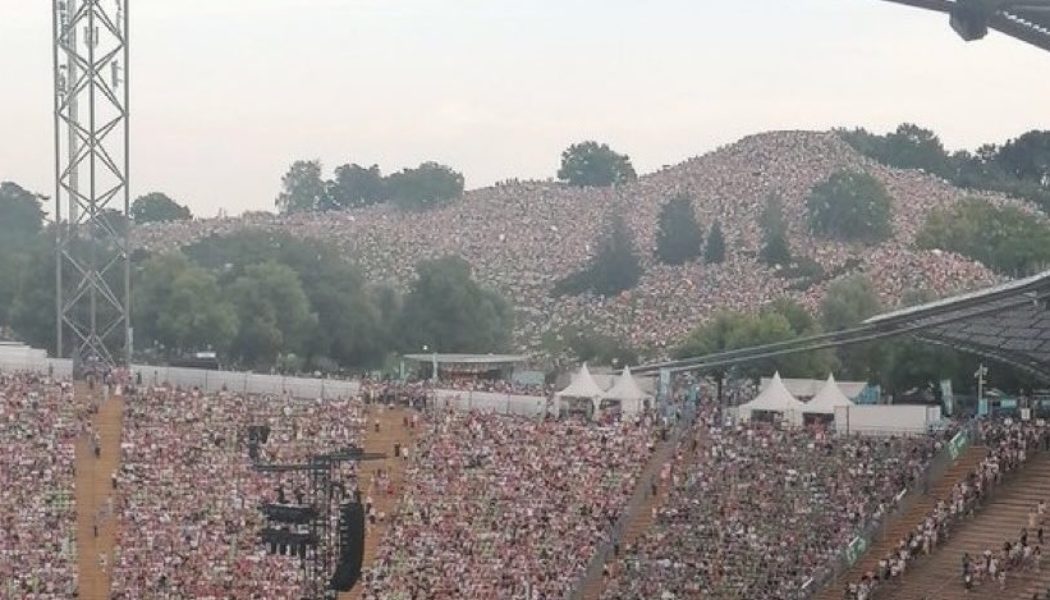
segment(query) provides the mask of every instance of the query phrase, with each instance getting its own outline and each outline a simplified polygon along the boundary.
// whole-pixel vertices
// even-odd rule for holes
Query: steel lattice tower
[[[87,368],[128,364],[131,354],[129,232],[129,179],[128,0],[53,0],[53,43],[55,144],[56,302],[56,346],[58,357],[73,356],[75,373],[79,375]]]

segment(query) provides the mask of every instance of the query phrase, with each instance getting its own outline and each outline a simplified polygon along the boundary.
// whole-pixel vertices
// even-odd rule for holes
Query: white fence
[[[361,382],[328,379],[295,377],[239,372],[143,365],[132,365],[133,376],[145,385],[169,384],[186,388],[196,387],[208,392],[216,392],[224,389],[232,392],[260,395],[289,393],[294,397],[307,399],[345,397],[358,394]],[[452,407],[457,410],[477,410],[519,415],[535,416],[547,413],[552,409],[546,397],[471,391],[445,390],[434,390],[433,408]],[[69,377],[72,373],[72,361],[68,359],[49,359],[43,352],[19,347],[0,348],[0,370],[49,372],[58,377]]]
[[[433,406],[438,409],[450,407],[460,411],[476,410],[488,412],[529,416],[539,416],[553,410],[546,397],[517,395],[487,392],[446,390],[439,389],[434,391]]]

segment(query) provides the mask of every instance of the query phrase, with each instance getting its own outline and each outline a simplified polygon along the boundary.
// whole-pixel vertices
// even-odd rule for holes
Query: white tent
[[[652,397],[643,391],[637,382],[631,374],[629,367],[625,367],[622,373],[610,390],[603,395],[603,400],[610,400],[620,402],[621,410],[623,414],[636,414],[641,412],[644,400]]]
[[[588,400],[596,413],[598,404],[603,396],[604,392],[594,379],[585,362],[578,373],[573,376],[569,386],[554,395],[560,410],[563,399]]]
[[[805,404],[804,412],[835,415],[835,407],[845,406],[849,407],[854,405],[842,391],[837,384],[832,374],[828,378],[822,389],[809,402]]]
[[[750,420],[754,411],[781,413],[785,421],[797,425],[802,423],[802,414],[806,405],[797,400],[787,389],[780,377],[779,373],[775,373],[773,378],[762,392],[753,400],[738,407],[738,416],[743,420]]]

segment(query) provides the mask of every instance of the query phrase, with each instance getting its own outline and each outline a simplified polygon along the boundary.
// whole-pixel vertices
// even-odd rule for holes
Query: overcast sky
[[[346,162],[380,165],[385,173],[433,159],[462,170],[471,189],[510,177],[545,178],[556,172],[560,151],[575,140],[598,139],[631,156],[639,172],[647,172],[762,130],[862,125],[881,131],[907,119],[936,129],[950,147],[969,147],[1047,126],[1050,119],[1050,55],[995,33],[983,42],[965,44],[948,28],[947,17],[874,0],[441,0],[132,0],[133,195],[162,190],[202,215],[272,208],[283,171],[296,158],[320,158],[327,169]],[[52,188],[50,1],[0,0],[0,177],[48,194]]]

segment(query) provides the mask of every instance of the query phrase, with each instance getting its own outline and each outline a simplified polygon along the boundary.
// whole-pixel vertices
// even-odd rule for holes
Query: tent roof
[[[826,413],[833,414],[836,406],[852,406],[853,404],[837,385],[833,375],[829,375],[827,381],[818,393],[814,396],[812,400],[805,405],[804,412],[813,413]]]
[[[625,367],[620,376],[616,381],[612,388],[604,394],[604,398],[615,400],[628,401],[636,401],[644,399],[651,396],[641,389],[637,382],[631,374],[629,367]]]
[[[787,389],[777,372],[764,390],[753,400],[741,406],[741,409],[782,412],[789,411],[800,411],[806,406],[796,399]]]
[[[561,397],[576,398],[585,398],[592,399],[601,397],[604,393],[600,386],[596,383],[585,362],[578,373],[574,375],[569,386],[557,393],[556,395]]]

